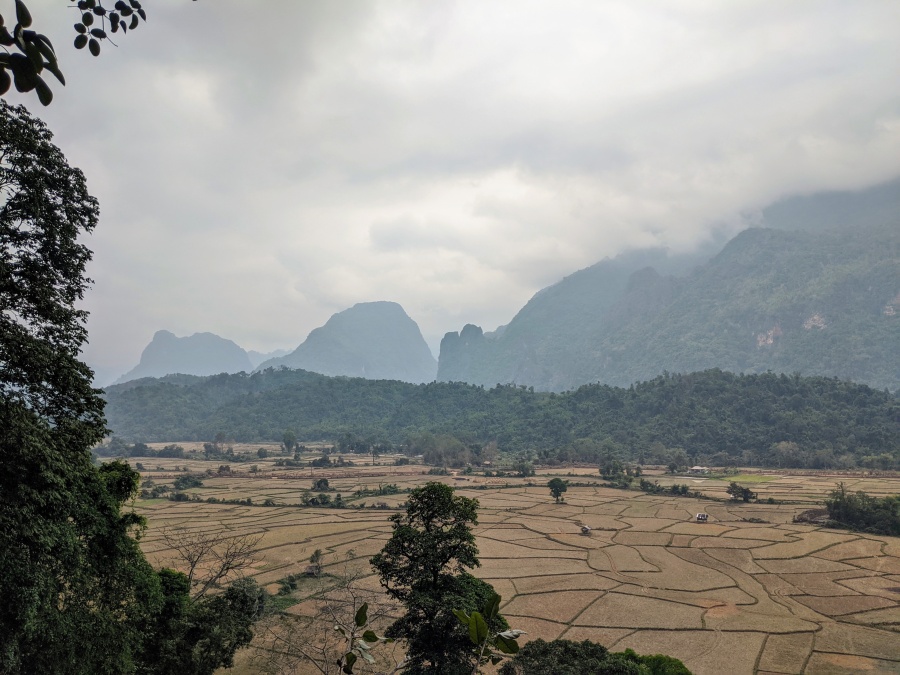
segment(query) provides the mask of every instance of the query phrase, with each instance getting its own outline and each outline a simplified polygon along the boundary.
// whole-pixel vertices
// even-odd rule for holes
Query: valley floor
[[[365,501],[392,508],[405,500],[405,494],[350,499],[354,491],[395,482],[401,489],[437,479],[456,486],[461,494],[480,500],[479,523],[475,530],[482,565],[473,573],[492,584],[503,599],[501,609],[511,627],[527,630],[527,638],[593,640],[613,649],[673,655],[698,675],[784,673],[900,673],[900,539],[795,524],[792,517],[821,499],[841,479],[851,488],[878,494],[900,493],[900,479],[825,475],[798,476],[770,474],[751,485],[763,496],[790,503],[746,504],[644,494],[598,486],[569,488],[558,505],[548,494],[546,474],[529,479],[494,479],[475,476],[424,476],[422,467],[362,466],[326,471],[332,488],[351,504]],[[303,572],[316,548],[325,552],[323,578],[302,578],[285,602],[286,612],[301,616],[315,612],[323,592],[337,575],[352,567],[362,576],[358,586],[380,595],[379,585],[366,560],[382,548],[390,533],[390,508],[330,509],[143,500],[136,506],[151,522],[142,544],[152,562],[171,565],[171,553],[158,535],[160,526],[261,535],[260,550],[249,573],[274,594],[285,577]],[[296,504],[311,485],[310,469],[279,478],[266,467],[261,476],[248,473],[204,480],[204,486],[191,491],[200,496]],[[660,482],[688,482],[693,489],[723,497],[727,481],[660,477]],[[253,650],[243,651],[233,673],[259,672]],[[558,474],[573,481],[596,481],[597,476],[565,476],[565,469]],[[694,522],[698,511],[710,514],[707,523]],[[582,524],[593,529],[588,537],[581,534]]]

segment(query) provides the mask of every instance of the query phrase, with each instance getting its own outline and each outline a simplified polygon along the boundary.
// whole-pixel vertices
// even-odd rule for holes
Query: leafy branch
[[[54,97],[52,91],[42,76],[44,70],[53,74],[64,87],[65,79],[59,67],[54,47],[48,37],[30,29],[34,20],[23,0],[15,0],[17,22],[11,33],[0,14],[0,45],[8,50],[0,55],[0,96],[4,96],[14,84],[16,91],[23,93],[35,91],[42,105],[48,106]],[[72,7],[82,14],[74,27],[76,34],[74,45],[77,50],[86,47],[94,57],[100,54],[102,41],[110,39],[108,34],[137,29],[142,20],[146,22],[146,14],[139,0],[116,0],[113,10],[108,10],[101,0],[80,0]]]
[[[490,632],[488,624],[498,616],[501,596],[495,593],[488,599],[482,613],[475,611],[470,615],[461,610],[454,609],[453,613],[468,631],[469,638],[475,647],[477,658],[471,675],[477,675],[479,666],[489,662],[493,665],[497,665],[505,656],[517,654],[520,648],[516,640],[526,632],[515,628],[495,633]]]

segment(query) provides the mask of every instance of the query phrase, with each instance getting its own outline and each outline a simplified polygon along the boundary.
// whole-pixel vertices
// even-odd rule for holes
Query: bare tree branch
[[[191,584],[191,597],[195,600],[201,597],[231,575],[238,576],[252,563],[262,535],[249,534],[239,535],[226,532],[213,532],[202,530],[192,530],[164,526],[159,529],[160,535],[167,548],[172,549],[175,566],[186,573]]]
[[[363,588],[359,582],[367,575],[360,569],[351,569],[340,576],[337,584],[317,595],[315,613],[307,616],[281,613],[271,617],[261,628],[262,636],[254,662],[261,671],[271,675],[292,675],[309,672],[313,668],[323,675],[334,675],[341,672],[340,660],[361,636],[362,629],[355,625],[356,613],[364,603],[368,605],[368,626],[383,626],[390,622],[398,610],[398,606],[386,600],[382,594]],[[375,648],[370,654],[377,659],[374,665],[359,660],[354,667],[354,672],[375,675],[388,675],[398,672],[404,666],[404,660],[396,658],[397,644]]]

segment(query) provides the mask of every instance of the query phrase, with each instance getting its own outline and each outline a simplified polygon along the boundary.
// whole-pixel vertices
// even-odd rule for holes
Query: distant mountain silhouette
[[[152,340],[143,351],[138,365],[130,371],[116,380],[115,384],[146,377],[160,377],[171,374],[208,375],[223,373],[251,372],[252,364],[245,351],[235,343],[211,333],[199,333],[186,337],[178,337],[166,330],[160,330],[154,335]]]
[[[272,367],[285,367],[310,371],[326,375],[360,377],[368,379],[388,379],[416,383],[429,382],[435,379],[437,364],[417,325],[397,303],[381,301],[356,304],[348,309],[333,315],[324,325],[313,330],[298,348],[286,356],[265,361],[258,366],[257,371]]]

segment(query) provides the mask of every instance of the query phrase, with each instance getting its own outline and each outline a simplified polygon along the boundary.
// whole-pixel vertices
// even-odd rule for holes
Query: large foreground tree
[[[88,284],[83,272],[91,252],[77,239],[96,227],[98,204],[88,193],[83,173],[69,166],[44,124],[22,109],[0,102],[0,429],[0,627],[0,672],[129,672],[140,640],[141,627],[160,600],[159,583],[130,533],[140,520],[120,509],[137,487],[136,474],[122,464],[99,470],[92,465],[90,448],[104,436],[103,402],[91,383],[91,372],[77,357],[86,338],[85,313],[75,308]]]
[[[136,541],[145,524],[139,515],[122,509],[138,490],[139,475],[122,461],[94,467],[90,450],[106,433],[101,393],[91,386],[91,370],[78,359],[86,337],[85,312],[76,308],[88,284],[84,271],[91,251],[78,239],[93,230],[98,220],[98,202],[88,193],[83,173],[69,165],[45,125],[21,108],[0,101],[0,673],[126,674],[131,672],[204,674],[229,663],[235,649],[249,641],[251,624],[260,604],[255,584],[242,584],[216,596],[195,601],[189,597],[189,579],[176,571],[155,572],[146,561]],[[161,654],[152,645],[165,646],[169,664],[178,663],[177,670],[157,670]]]
[[[433,481],[410,492],[405,514],[392,515],[393,534],[381,552],[371,559],[389,596],[403,603],[407,612],[389,627],[387,636],[405,640],[407,652],[406,673],[429,673],[445,675],[470,674],[477,660],[468,635],[463,629],[452,610],[461,610],[468,613],[481,610],[495,594],[491,585],[469,574],[467,570],[479,566],[478,553],[471,527],[477,524],[477,500],[455,495],[452,487]],[[502,616],[497,615],[489,627],[493,633],[509,628]]]

